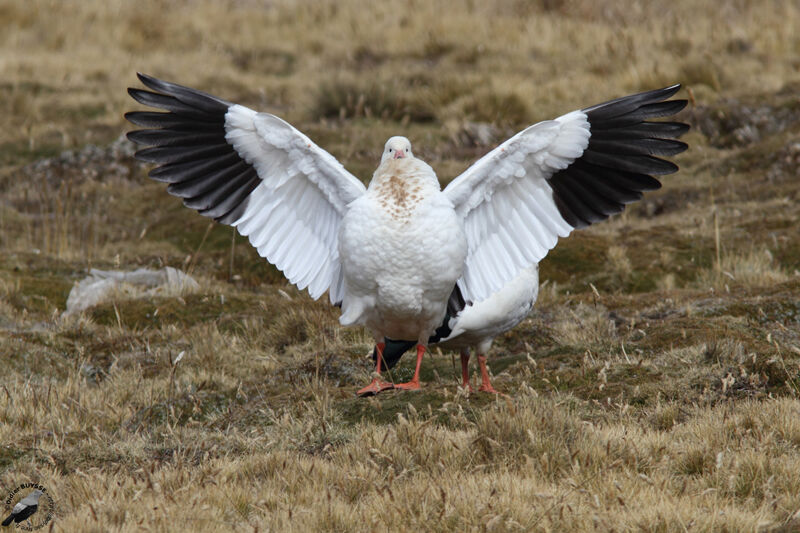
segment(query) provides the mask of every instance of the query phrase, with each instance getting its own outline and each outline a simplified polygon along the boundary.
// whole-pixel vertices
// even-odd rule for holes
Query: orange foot
[[[357,392],[357,396],[362,397],[376,395],[381,392],[395,388],[395,385],[391,383],[383,381],[375,377],[372,382],[368,385]]]
[[[483,384],[477,389],[481,392],[485,392],[495,394],[501,394],[500,392],[493,388],[491,384]]]
[[[419,381],[415,381],[411,381],[406,383],[396,384],[394,386],[395,389],[405,390],[409,390],[411,391],[420,389],[420,385]]]

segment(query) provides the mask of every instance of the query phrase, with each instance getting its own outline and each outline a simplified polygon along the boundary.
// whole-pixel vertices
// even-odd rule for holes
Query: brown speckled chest
[[[377,185],[376,190],[379,200],[381,206],[392,218],[397,220],[409,218],[421,199],[421,185],[412,179],[408,181],[407,176],[396,174],[391,174],[387,179],[381,180],[381,183]]]

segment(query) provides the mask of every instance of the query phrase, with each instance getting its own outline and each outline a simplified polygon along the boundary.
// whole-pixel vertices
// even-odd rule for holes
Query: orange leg
[[[493,388],[490,382],[488,371],[486,364],[486,356],[484,355],[478,354],[477,358],[479,363],[482,381],[479,391],[483,392],[487,392],[491,393],[498,394],[498,391]]]
[[[461,360],[462,374],[462,387],[468,390],[470,393],[473,392],[470,381],[468,365],[470,357],[469,349],[463,349],[460,353]]]
[[[415,372],[412,380],[406,383],[399,384],[395,384],[394,388],[398,389],[407,390],[416,390],[420,389],[419,375],[420,371],[421,364],[426,348],[423,344],[417,344],[417,359]]]
[[[376,373],[379,375],[373,379],[371,383],[357,392],[357,395],[362,397],[365,396],[376,395],[382,391],[394,388],[393,384],[380,379],[380,373],[383,351],[385,347],[385,343],[377,343],[377,358]]]

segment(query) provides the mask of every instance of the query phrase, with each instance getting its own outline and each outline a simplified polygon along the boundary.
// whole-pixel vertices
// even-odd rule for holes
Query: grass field
[[[9,0],[0,2],[0,502],[21,482],[45,485],[57,506],[52,531],[800,531],[800,231],[800,4],[780,1],[667,1],[630,3],[600,0],[382,2],[279,0],[58,2]],[[682,170],[623,214],[563,239],[541,264],[541,297],[527,321],[497,340],[489,358],[495,385],[507,398],[460,392],[452,354],[434,354],[423,362],[423,391],[357,399],[354,392],[369,380],[371,340],[362,329],[340,329],[337,310],[292,288],[238,236],[181,206],[132,159],[122,113],[138,108],[126,93],[139,70],[287,118],[366,181],[376,166],[386,137],[403,133],[446,183],[508,135],[530,123],[629,93],[681,82],[690,104],[679,117],[692,125],[689,151],[675,157]],[[129,270],[167,265],[191,272],[201,287],[180,295],[120,295],[77,316],[62,316],[69,290],[93,268]],[[393,374],[408,379],[413,370],[408,359]]]

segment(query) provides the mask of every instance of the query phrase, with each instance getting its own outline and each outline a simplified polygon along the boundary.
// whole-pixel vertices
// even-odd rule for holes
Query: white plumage
[[[537,299],[539,287],[538,264],[525,269],[499,290],[484,300],[468,304],[454,316],[447,316],[445,322],[428,341],[446,350],[460,351],[462,367],[462,384],[471,390],[468,367],[470,356],[470,350],[474,349],[478,359],[482,382],[479,391],[496,392],[492,387],[486,363],[486,355],[496,337],[515,327],[527,317]],[[408,341],[399,341],[387,340],[383,354],[384,368],[392,368],[407,350],[415,344]],[[374,352],[373,359],[377,359]]]
[[[490,348],[495,337],[515,327],[527,317],[537,299],[539,285],[537,264],[525,269],[498,291],[483,300],[465,307],[451,323],[452,332],[438,342],[443,348],[462,351],[473,347],[480,354],[485,354]]]
[[[503,143],[478,161],[447,186],[445,193],[454,203],[463,218],[469,244],[469,250],[464,275],[459,284],[465,299],[479,301],[498,291],[521,271],[532,264],[537,264],[557,242],[558,237],[566,237],[572,229],[560,214],[553,200],[553,192],[546,180],[556,172],[565,168],[583,153],[588,144],[589,126],[586,115],[577,110],[552,121],[542,122],[529,127]]]
[[[159,164],[149,176],[170,184],[167,190],[204,215],[236,227],[267,260],[278,267],[290,281],[317,299],[328,290],[331,302],[342,306],[341,324],[366,326],[380,344],[385,336],[418,342],[417,373],[407,388],[418,388],[419,364],[430,336],[444,318],[448,305],[502,300],[503,288],[541,260],[571,230],[605,218],[660,184],[648,174],[673,172],[677,167],[652,155],[669,155],[686,149],[686,144],[667,139],[686,131],[680,123],[645,122],[646,118],[674,114],[686,101],[663,101],[678,90],[678,86],[626,97],[528,127],[481,158],[442,190],[432,168],[414,156],[407,138],[391,137],[368,189],[328,153],[282,119],[213,97],[202,92],[139,74],[141,81],[155,92],[129,88],[129,93],[142,104],[165,109],[168,113],[134,112],[125,115],[132,123],[149,128],[129,133],[129,139],[151,147],[136,152],[139,159]],[[467,325],[480,307],[475,305],[460,318]],[[376,381],[370,393],[389,387]]]
[[[460,220],[450,200],[441,192],[438,180],[431,167],[410,153],[410,143],[404,138],[391,138],[385,151],[408,150],[403,158],[385,157],[373,176],[366,194],[352,202],[343,220],[338,240],[345,286],[340,322],[344,325],[362,324],[369,328],[379,343],[385,336],[412,339],[424,344],[444,318],[447,300],[463,270],[467,247]]]
[[[517,326],[527,317],[537,299],[539,286],[538,265],[534,265],[525,269],[499,290],[484,300],[467,307],[459,314],[452,328],[452,333],[441,341],[442,347],[459,351],[462,365],[462,385],[471,390],[468,367],[470,356],[470,349],[474,349],[478,360],[482,380],[479,390],[486,392],[496,392],[491,384],[486,363],[486,356],[495,338],[499,335]]]
[[[329,289],[332,303],[341,302],[344,296],[341,264],[339,259],[338,238],[339,227],[350,203],[365,194],[365,186],[342,167],[338,161],[285,121],[270,114],[260,113],[239,105],[232,105],[225,115],[225,138],[243,160],[254,167],[261,181],[250,194],[247,207],[239,218],[231,223],[242,235],[247,236],[259,253],[282,271],[290,281],[301,289],[307,288],[312,298],[317,299]]]

